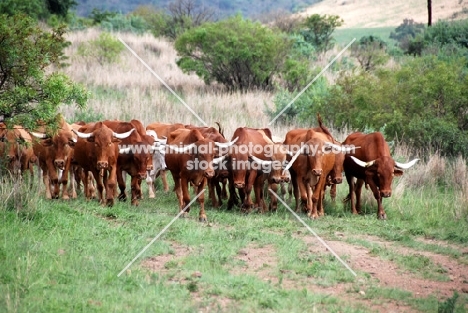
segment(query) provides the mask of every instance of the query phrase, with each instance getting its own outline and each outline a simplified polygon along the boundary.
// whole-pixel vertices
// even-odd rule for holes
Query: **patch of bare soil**
[[[179,244],[175,242],[171,242],[171,253],[155,256],[148,258],[142,262],[142,267],[161,274],[165,274],[169,272],[170,268],[166,264],[171,261],[178,262],[184,257],[190,254],[191,248]]]
[[[418,277],[413,274],[401,269],[394,263],[390,261],[381,259],[380,257],[371,255],[367,249],[362,247],[356,246],[340,241],[327,241],[328,245],[341,256],[347,256],[347,262],[353,270],[365,272],[371,275],[382,287],[395,288],[409,291],[416,297],[426,297],[432,294],[439,299],[445,299],[452,296],[454,291],[461,293],[467,288],[468,269],[466,265],[459,264],[457,261],[445,256],[428,252],[416,251],[410,248],[402,247],[397,247],[396,252],[404,254],[421,254],[431,259],[433,263],[438,264],[447,271],[448,275],[451,280],[446,282],[434,281]],[[304,237],[303,240],[309,244],[310,252],[317,253],[330,253],[312,237]],[[395,247],[394,243],[389,242],[385,242],[380,239],[370,240],[376,243],[383,244],[394,249]]]
[[[317,285],[313,282],[313,278],[301,277],[295,277],[289,273],[285,273],[280,282],[277,271],[278,260],[277,260],[275,248],[270,245],[261,247],[253,245],[249,246],[238,251],[237,259],[244,262],[243,266],[230,270],[233,275],[246,275],[244,274],[254,275],[265,281],[269,281],[273,284],[280,284],[283,289],[295,289],[300,290],[305,288],[313,293],[323,294],[337,297],[345,304],[353,306],[357,304],[377,312],[416,312],[411,307],[397,303],[394,301],[381,302],[370,300],[365,298],[365,293],[362,289],[359,292],[353,291],[353,283],[342,283],[327,287]],[[315,245],[309,252],[317,253]],[[361,284],[366,280],[361,279]]]

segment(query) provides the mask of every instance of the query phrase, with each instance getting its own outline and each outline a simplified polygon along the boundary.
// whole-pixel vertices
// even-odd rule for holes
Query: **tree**
[[[68,13],[69,10],[77,5],[77,4],[78,3],[73,0],[46,0],[48,10],[51,14],[55,14],[62,17],[66,17]]]
[[[6,14],[12,16],[16,14],[23,13],[35,19],[45,19],[51,15],[49,14],[54,14],[62,17],[66,17],[69,10],[76,6],[78,4],[73,0],[2,0],[0,3],[0,14]]]
[[[252,21],[244,19],[239,15],[214,23],[206,23],[199,27],[187,31],[176,40],[175,47],[181,57],[177,62],[178,66],[185,72],[194,72],[208,84],[213,81],[219,82],[231,90],[245,90],[255,88],[273,88],[273,78],[282,68],[287,55],[290,50],[291,42],[280,33],[276,33],[270,29]]]
[[[187,30],[201,25],[206,22],[214,20],[215,15],[215,11],[209,7],[197,5],[197,0],[176,0],[168,5],[168,10],[170,18],[167,22],[165,35],[170,38],[175,40],[178,36]]]
[[[309,16],[304,20],[303,25],[304,29],[300,32],[303,37],[307,41],[311,43],[320,51],[325,51],[331,48],[332,42],[332,34],[336,28],[341,26],[343,24],[343,20],[339,16],[335,15],[324,15],[314,14]]]
[[[41,29],[32,18],[25,15],[16,15],[12,17],[0,15],[0,115],[6,124],[19,124],[29,128],[34,128],[38,120],[51,125],[55,124],[58,106],[63,103],[76,103],[79,107],[84,107],[87,99],[87,93],[82,86],[72,82],[66,75],[53,70],[53,65],[62,64],[65,58],[62,50],[69,44],[64,39],[65,25],[58,27],[49,32]]]
[[[351,46],[351,55],[355,57],[358,61],[361,66],[365,71],[369,71],[373,70],[378,66],[383,64],[387,61],[389,57],[386,51],[386,43],[381,39],[379,37],[370,35],[371,36],[365,36]]]

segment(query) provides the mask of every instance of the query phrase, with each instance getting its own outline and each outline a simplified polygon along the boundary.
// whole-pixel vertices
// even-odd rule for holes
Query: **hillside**
[[[195,0],[198,6],[208,7],[214,10],[218,18],[220,18],[239,13],[247,17],[253,17],[280,10],[286,11],[291,13],[300,11],[314,3],[321,0],[263,0],[259,1],[239,0]],[[94,8],[106,11],[113,11],[125,14],[130,12],[140,5],[152,5],[161,9],[166,8],[169,3],[174,3],[176,0],[121,0],[117,1],[113,0],[105,0],[97,2],[89,0],[76,0],[77,4],[76,11],[79,16],[88,16]]]
[[[427,0],[396,0],[392,1],[384,0],[325,0],[311,6],[299,14],[304,15],[317,14],[329,14],[338,15],[344,19],[344,23],[343,28],[369,28],[393,26],[398,26],[406,18],[411,18],[418,22],[427,23]],[[440,19],[449,20],[454,18],[459,19],[468,17],[468,0],[442,0],[438,1],[433,1],[433,23]]]

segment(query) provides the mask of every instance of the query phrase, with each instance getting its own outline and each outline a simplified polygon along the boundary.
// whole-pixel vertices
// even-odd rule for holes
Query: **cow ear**
[[[50,138],[46,138],[48,139],[45,139],[41,141],[41,145],[46,146],[44,147],[51,146],[53,143],[51,138]]]
[[[122,140],[114,137],[113,136],[112,142],[116,143],[120,143],[121,141]]]
[[[394,171],[394,176],[401,176],[403,175],[403,171],[400,169],[395,168]]]

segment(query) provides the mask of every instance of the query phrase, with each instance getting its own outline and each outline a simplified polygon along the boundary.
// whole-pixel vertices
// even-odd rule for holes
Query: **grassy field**
[[[333,34],[333,36],[338,44],[342,46],[347,45],[355,37],[357,41],[364,36],[377,36],[383,40],[392,44],[395,42],[389,37],[391,32],[395,30],[396,27],[379,27],[377,28],[340,28],[336,30]]]
[[[228,212],[225,202],[221,208],[213,209],[207,200],[207,223],[198,223],[198,205],[194,205],[188,218],[178,219],[121,276],[117,276],[155,237],[178,213],[176,197],[173,192],[164,193],[158,180],[156,199],[143,199],[138,207],[119,202],[112,208],[102,207],[94,200],[86,202],[81,194],[74,201],[46,200],[35,183],[31,189],[24,184],[20,190],[2,177],[0,183],[0,312],[466,312],[468,308],[468,173],[465,159],[448,160],[435,155],[420,154],[422,161],[394,181],[392,197],[384,200],[388,221],[376,220],[376,204],[369,191],[365,190],[363,215],[353,216],[341,202],[348,192],[346,183],[339,186],[336,204],[327,197],[324,217],[314,221],[301,217],[358,275],[353,275],[281,204],[277,212],[242,214],[238,208]],[[71,45],[67,51],[72,65],[64,70],[72,78],[87,85],[92,94],[88,110],[80,112],[73,108],[64,108],[63,112],[69,121],[79,119],[140,119],[146,124],[154,121],[191,123],[201,125],[199,121],[129,53],[125,51],[118,64],[99,66],[96,61],[76,56],[77,45],[97,37],[97,30],[70,34]],[[169,43],[146,36],[120,35],[210,126],[220,120],[229,138],[238,126],[265,127],[269,121],[263,110],[272,105],[273,93],[259,92],[224,94],[215,86],[205,86],[196,76],[181,74],[174,62],[176,55]],[[394,157],[402,163],[413,157],[403,146],[394,147]],[[273,125],[273,134],[282,137],[290,127]],[[339,140],[343,140],[348,130],[332,130]]]

